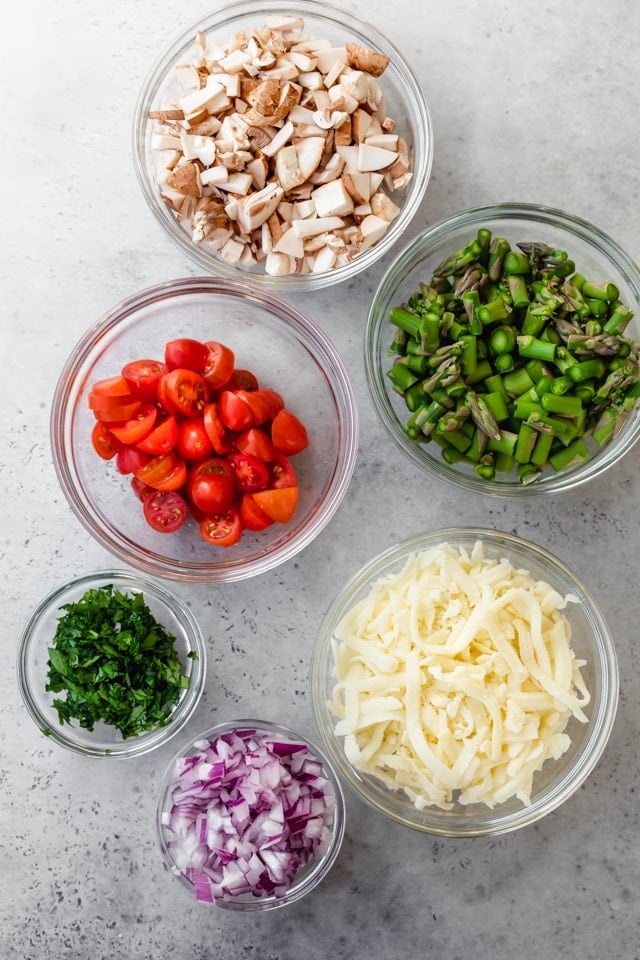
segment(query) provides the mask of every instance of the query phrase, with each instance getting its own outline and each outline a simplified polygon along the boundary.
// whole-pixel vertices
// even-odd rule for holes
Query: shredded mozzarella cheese
[[[515,568],[508,559],[488,559],[479,540],[469,552],[446,543],[409,556],[402,571],[378,579],[367,595],[343,617],[332,643],[336,681],[329,706],[337,721],[334,732],[344,738],[345,755],[355,768],[406,794],[419,810],[431,804],[449,810],[454,803],[496,805],[516,796],[526,806],[531,802],[533,776],[548,759],[561,757],[572,743],[565,730],[570,719],[587,722],[584,710],[591,698],[580,671],[586,662],[576,658],[571,647],[571,628],[563,609],[577,597],[562,596],[544,581],[535,581],[526,570]]]

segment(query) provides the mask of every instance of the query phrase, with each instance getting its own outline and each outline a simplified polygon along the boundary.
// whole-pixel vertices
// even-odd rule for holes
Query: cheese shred
[[[487,559],[481,540],[469,552],[446,543],[409,556],[401,572],[377,579],[369,593],[342,618],[332,643],[336,681],[329,705],[348,760],[359,771],[376,777],[393,789],[404,791],[418,810],[431,805],[450,810],[455,803],[494,806],[515,797],[530,805],[533,776],[548,759],[562,757],[572,742],[565,731],[571,717],[584,724],[590,695],[580,672],[586,661],[577,660],[571,647],[571,628],[563,609],[577,597],[562,596],[544,581],[535,581],[526,570],[517,569],[506,559]]]

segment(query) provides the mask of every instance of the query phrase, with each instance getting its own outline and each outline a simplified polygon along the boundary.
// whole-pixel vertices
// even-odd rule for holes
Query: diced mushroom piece
[[[189,195],[200,196],[202,192],[198,168],[196,164],[192,162],[186,162],[178,165],[168,173],[166,180],[167,185],[173,189],[184,195]]]
[[[382,95],[380,88],[375,79],[371,74],[354,69],[351,73],[344,72],[341,78],[341,86],[356,99],[359,103],[368,105],[372,110],[376,109],[381,99]]]
[[[273,244],[277,243],[283,232],[277,213],[273,213],[268,219],[267,223],[269,228]]]
[[[250,195],[238,199],[237,206],[237,224],[241,231],[248,235],[263,224],[277,209],[283,196],[284,191],[275,183],[270,183],[261,190]]]
[[[376,171],[385,169],[395,162],[398,156],[396,152],[369,145],[365,142],[358,146],[358,154],[357,167],[360,172]]]
[[[199,80],[199,74],[192,64],[178,64],[175,68],[175,74],[181,88],[185,90],[190,89],[198,89],[200,85]]]
[[[320,128],[324,130],[339,128],[348,118],[348,112],[340,110],[328,108],[324,108],[316,111],[313,115],[313,122]]]
[[[229,228],[218,227],[211,231],[206,237],[206,241],[208,246],[217,251],[221,249],[232,235],[232,230]]]
[[[196,115],[202,111],[215,112],[209,109],[210,105],[219,100],[228,100],[224,87],[213,75],[209,77],[205,86],[191,93],[185,95],[179,99],[180,106],[184,113],[186,118]]]
[[[338,62],[343,68],[347,60],[347,53],[345,47],[332,47],[318,52],[317,61],[317,69],[323,74],[327,75]]]
[[[224,182],[228,179],[229,173],[227,169],[224,165],[215,165],[200,173],[200,181],[203,186],[207,186]]]
[[[318,217],[345,216],[351,213],[354,208],[354,201],[347,191],[341,179],[337,179],[318,187],[313,192],[311,198],[315,205]]]
[[[251,174],[244,172],[232,173],[226,180],[218,185],[219,189],[232,193],[240,195],[247,194],[251,186],[252,181]]]
[[[321,161],[325,145],[325,141],[324,137],[307,137],[294,140],[293,145],[296,152],[298,165],[303,182],[307,181],[316,171]]]
[[[292,272],[290,259],[288,255],[272,251],[267,256],[265,262],[265,272],[271,276],[285,276]]]
[[[311,269],[311,273],[323,273],[333,268],[337,257],[337,252],[329,246],[324,246],[315,255]]]
[[[315,70],[317,65],[317,58],[303,52],[290,50],[287,55],[287,59],[296,67],[299,72],[303,73],[307,73]]]
[[[279,182],[283,190],[289,190],[302,184],[306,178],[302,174],[299,167],[298,158],[298,154],[294,145],[289,145],[278,150],[275,160],[275,171]]]
[[[343,168],[345,172],[352,175],[363,172],[358,165],[359,146],[355,145],[349,146],[339,146],[335,149],[343,162]]]
[[[300,74],[297,79],[298,84],[305,89],[317,91],[322,89],[324,85],[323,75],[317,70],[302,74]]]
[[[398,152],[398,136],[394,134],[385,134],[381,133],[376,135],[366,135],[365,142],[370,145],[395,152]]]
[[[181,149],[181,144],[180,137],[163,134],[157,134],[152,137],[151,145],[154,150],[160,151]]]
[[[385,55],[363,47],[349,41],[346,45],[346,58],[347,64],[356,70],[361,70],[375,77],[382,75],[386,69],[389,63],[389,57]]]
[[[329,100],[335,105],[339,107],[349,114],[355,112],[359,105],[359,100],[351,93],[347,87],[340,84],[336,84],[328,89]]]
[[[225,262],[235,263],[239,261],[243,253],[244,245],[233,237],[230,237],[220,250],[220,255]]]
[[[147,114],[149,119],[158,121],[160,123],[164,124],[170,121],[180,121],[185,119],[184,112],[182,109],[166,109],[162,110],[151,111]]]
[[[344,221],[341,217],[333,216],[320,218],[320,217],[292,221],[292,227],[298,236],[304,238],[313,236],[325,232],[338,229],[344,226]]]
[[[183,132],[180,137],[183,155],[188,160],[193,160],[198,159],[206,167],[211,166],[214,162],[216,150],[214,138],[188,134]]]
[[[371,198],[370,206],[373,213],[382,219],[390,222],[397,217],[400,212],[400,208],[391,200],[389,196],[382,191],[378,191]]]
[[[226,74],[236,74],[243,70],[245,66],[251,62],[251,55],[247,52],[240,49],[236,49],[219,61],[219,65]]]
[[[324,75],[324,84],[327,89],[331,88],[345,68],[345,64],[344,61],[336,60],[328,72]]]
[[[342,181],[346,190],[352,198],[356,204],[368,203],[371,195],[371,176],[367,173],[352,173],[354,174],[345,173],[342,177]]]
[[[275,156],[280,150],[290,139],[294,131],[294,125],[288,120],[272,139],[270,143],[263,147],[262,153],[268,157]]]
[[[315,214],[316,211],[315,204],[311,198],[307,200],[296,201],[293,205],[292,219],[304,219]]]
[[[371,214],[362,221],[360,225],[360,231],[361,237],[360,241],[357,245],[360,252],[368,249],[378,242],[386,232],[389,226],[389,222],[373,214]]]
[[[297,103],[290,112],[288,118],[293,123],[297,125],[306,124],[313,125],[313,117],[314,111]]]
[[[352,134],[352,125],[351,116],[348,115],[340,126],[335,129],[335,135],[334,142],[336,147],[340,145],[350,145],[353,139]]]
[[[354,207],[353,214],[354,218],[358,221],[360,221],[372,213],[371,203],[364,203],[358,205]]]
[[[296,259],[304,256],[304,247],[302,238],[291,228],[284,232],[282,236],[274,246],[274,250],[279,253],[283,253]]]
[[[246,167],[246,171],[251,174],[254,185],[257,190],[261,190],[265,185],[269,169],[268,164],[264,156],[259,156],[247,163]]]
[[[354,112],[352,116],[352,129],[353,139],[356,143],[360,143],[364,141],[372,120],[371,114],[359,107]]]
[[[317,171],[309,178],[312,183],[316,185],[327,183],[340,177],[344,169],[345,165],[344,158],[339,154],[339,147],[337,152],[333,154],[331,158],[322,170]]]

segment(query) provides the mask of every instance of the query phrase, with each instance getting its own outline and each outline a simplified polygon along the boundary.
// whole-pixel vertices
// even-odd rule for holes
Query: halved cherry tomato
[[[218,514],[206,517],[200,524],[200,533],[204,540],[216,546],[231,546],[240,540],[242,533],[242,525],[238,510],[232,505],[229,509]]]
[[[156,390],[157,396],[157,400],[161,407],[170,415],[175,415],[177,411],[170,401],[167,391],[166,381],[170,371],[169,373],[161,375],[158,381]]]
[[[121,444],[136,445],[145,439],[153,429],[157,414],[157,409],[155,405],[148,403],[143,403],[137,413],[129,420],[110,424],[109,430]]]
[[[213,447],[202,420],[198,418],[190,418],[181,421],[178,426],[178,436],[177,449],[179,454],[187,461],[197,461],[212,453]]]
[[[188,338],[180,338],[166,343],[165,348],[165,362],[171,371],[180,368],[189,370],[198,373],[203,370],[207,363],[209,352],[205,344],[197,340]]]
[[[146,465],[150,459],[150,455],[135,447],[123,446],[117,451],[116,458],[116,467],[119,473],[126,474],[135,473]]]
[[[239,369],[237,368],[233,370],[230,380],[228,388],[233,390],[240,389],[248,391],[254,391],[258,389],[259,385],[257,378],[252,372],[246,369]]]
[[[271,470],[271,478],[270,487],[275,489],[299,486],[294,468],[290,461],[283,454],[276,454],[270,466]]]
[[[253,425],[258,426],[274,419],[277,414],[284,406],[284,402],[281,396],[275,391],[269,388],[260,388],[252,391],[237,390],[236,395],[244,400],[252,411],[254,420]]]
[[[224,426],[235,432],[239,432],[251,426],[255,425],[254,416],[247,402],[240,395],[228,390],[223,390],[220,396],[218,408],[220,418]]]
[[[158,381],[162,374],[169,372],[169,368],[162,362],[150,359],[143,359],[127,363],[122,370],[122,375],[128,384],[132,393],[143,402],[155,402]]]
[[[138,499],[144,502],[148,496],[155,492],[153,488],[149,486],[134,476],[131,479],[131,487]]]
[[[96,422],[93,428],[91,436],[93,448],[100,457],[105,460],[110,460],[115,456],[119,448],[119,444],[107,428],[100,422]]]
[[[259,531],[264,529],[273,524],[274,520],[265,513],[258,505],[253,498],[251,494],[245,493],[240,503],[239,512],[243,528],[253,531]]]
[[[147,457],[147,461],[138,469],[134,471],[134,475],[140,480],[156,489],[163,489],[167,490],[176,489],[185,484],[187,477],[186,463],[178,455],[174,449],[167,453],[151,457],[138,451],[142,456]]]
[[[93,412],[96,419],[101,422],[106,423],[115,423],[124,422],[134,417],[142,406],[142,402],[132,397],[129,398],[119,398],[107,399],[105,407],[93,407]],[[125,402],[118,402],[121,400]]]
[[[157,455],[167,453],[175,447],[177,443],[179,432],[178,423],[174,415],[168,415],[152,429],[152,430],[138,445],[139,449],[151,454]]]
[[[209,385],[212,390],[218,390],[227,384],[234,370],[235,358],[233,351],[228,347],[220,343],[212,341],[204,343],[208,350],[208,357],[207,362],[202,371],[202,375]]]
[[[158,532],[169,533],[174,532],[182,527],[188,518],[188,509],[185,499],[178,493],[174,491],[166,491],[154,490],[144,501],[143,510],[145,518],[151,527]]]
[[[97,381],[92,385],[91,394],[95,397],[112,398],[130,395],[133,392],[124,377],[120,376],[113,377]]]
[[[187,484],[187,494],[192,503],[206,514],[215,514],[226,511],[232,504],[235,494],[235,478],[231,466],[224,460],[217,458],[211,458],[192,468]]]
[[[265,462],[248,454],[238,452],[227,455],[227,461],[231,466],[235,474],[236,485],[241,492],[248,492],[264,489],[268,484],[270,477],[269,470]]]
[[[169,403],[174,411],[188,417],[202,416],[205,407],[209,399],[209,389],[207,383],[198,373],[186,368],[175,368],[161,378],[160,382],[163,386]]]
[[[240,452],[245,453],[264,461],[269,461],[273,459],[274,451],[272,443],[269,437],[265,431],[256,427],[251,427],[239,434],[235,438],[235,445]]]
[[[231,451],[232,447],[231,440],[226,428],[222,422],[219,415],[218,406],[215,402],[205,405],[203,416],[203,424],[213,448],[217,454],[222,455]]]
[[[299,419],[284,407],[274,418],[271,425],[271,436],[274,447],[277,452],[288,455],[294,455],[305,449],[308,445],[308,437],[306,429]]]
[[[251,495],[258,506],[270,517],[276,522],[285,523],[289,521],[293,515],[297,506],[298,498],[298,487],[293,487],[271,489],[254,492]]]

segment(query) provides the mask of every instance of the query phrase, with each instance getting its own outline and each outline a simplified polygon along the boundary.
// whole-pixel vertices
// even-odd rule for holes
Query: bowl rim
[[[94,759],[126,759],[144,755],[169,741],[183,729],[197,708],[203,693],[206,679],[207,653],[203,635],[197,620],[188,605],[160,583],[136,572],[112,568],[91,571],[60,584],[44,596],[34,608],[23,629],[18,646],[16,668],[19,692],[27,711],[42,733],[52,742],[82,756]],[[170,721],[164,727],[156,727],[133,738],[117,741],[109,748],[96,747],[89,743],[80,743],[73,735],[76,725],[53,725],[50,718],[41,711],[31,689],[27,668],[28,656],[37,637],[38,628],[44,616],[59,609],[66,595],[78,589],[86,589],[111,583],[119,589],[139,592],[164,606],[179,620],[189,648],[197,654],[191,665],[191,684],[172,712]]]
[[[258,732],[273,733],[305,743],[310,751],[322,764],[324,772],[331,784],[335,798],[330,841],[320,857],[300,880],[295,881],[283,897],[269,896],[247,900],[241,899],[216,900],[203,905],[239,912],[262,912],[281,908],[296,902],[317,887],[330,871],[340,852],[346,831],[346,802],[339,774],[325,750],[312,739],[286,724],[274,721],[250,717],[218,722],[194,735],[175,752],[163,771],[157,797],[155,814],[156,840],[165,869],[193,896],[193,884],[187,877],[173,870],[174,863],[167,846],[165,826],[162,822],[162,816],[166,809],[164,801],[168,796],[172,782],[171,773],[178,760],[196,749],[195,744],[201,740],[211,740],[223,734],[238,730],[254,729]]]
[[[324,0],[267,0],[257,6],[254,0],[231,1],[195,21],[175,36],[153,62],[144,80],[135,104],[132,134],[132,153],[135,175],[147,205],[167,235],[193,262],[214,275],[226,278],[245,277],[262,290],[304,292],[321,289],[350,279],[369,268],[392,248],[413,219],[425,195],[431,175],[434,153],[434,132],[430,108],[423,88],[403,54],[376,26],[349,11]],[[373,47],[388,55],[401,78],[412,109],[411,118],[417,143],[413,153],[413,176],[399,214],[381,239],[372,247],[345,265],[323,273],[274,277],[259,272],[245,271],[205,252],[180,226],[164,205],[147,175],[145,162],[147,117],[170,64],[186,45],[193,42],[197,30],[206,31],[254,14],[264,16],[276,12],[328,19],[344,30],[345,23],[367,37]]]
[[[357,459],[359,418],[355,394],[345,365],[334,343],[317,323],[295,306],[270,292],[257,289],[245,280],[196,276],[165,281],[146,288],[128,297],[109,310],[84,333],[72,350],[60,374],[53,397],[50,418],[50,442],[56,474],[63,492],[73,512],[88,532],[113,555],[147,574],[188,582],[230,582],[245,579],[265,572],[292,558],[310,544],[336,513],[349,487]],[[250,564],[240,559],[222,559],[211,565],[174,561],[141,547],[103,523],[101,517],[78,491],[76,466],[69,421],[76,395],[85,387],[89,374],[82,370],[89,359],[117,326],[156,301],[193,295],[228,297],[257,304],[282,319],[285,328],[308,347],[329,385],[338,416],[338,454],[328,493],[307,524],[275,551],[256,557]]]
[[[412,462],[438,479],[473,493],[506,498],[534,497],[565,492],[588,482],[619,461],[640,439],[640,405],[628,413],[622,433],[596,457],[590,457],[578,467],[541,477],[532,484],[520,484],[514,481],[491,482],[456,470],[437,457],[428,456],[424,450],[407,437],[390,403],[383,372],[378,362],[379,339],[387,319],[381,305],[386,303],[393,291],[405,282],[415,258],[432,243],[445,237],[451,231],[463,226],[471,228],[505,218],[541,223],[573,232],[595,249],[623,276],[633,295],[640,314],[640,269],[630,256],[612,237],[585,219],[553,207],[529,203],[506,202],[483,206],[472,207],[443,218],[425,228],[401,249],[382,277],[372,299],[366,323],[363,343],[365,375],[377,415],[397,447],[410,457]]]
[[[404,826],[430,835],[458,837],[493,836],[505,834],[535,823],[559,807],[575,793],[593,771],[603,754],[615,722],[619,693],[619,671],[614,641],[600,607],[589,590],[561,559],[534,542],[503,531],[473,526],[444,528],[419,534],[392,545],[372,558],[356,571],[333,599],[320,623],[313,646],[309,682],[313,712],[325,749],[340,775],[353,793],[371,808]],[[398,566],[411,554],[445,542],[471,545],[478,540],[504,551],[504,555],[513,560],[512,549],[527,554],[571,582],[589,616],[594,650],[602,672],[601,695],[598,702],[591,701],[590,732],[580,751],[567,767],[558,782],[550,785],[538,800],[501,816],[498,807],[486,810],[486,815],[461,814],[455,827],[438,808],[428,807],[423,811],[395,809],[395,793],[380,786],[372,796],[366,782],[346,759],[340,739],[333,732],[334,720],[329,712],[325,697],[327,671],[331,669],[330,653],[334,627],[355,602],[359,590]],[[518,558],[517,566],[526,566],[526,562]]]

